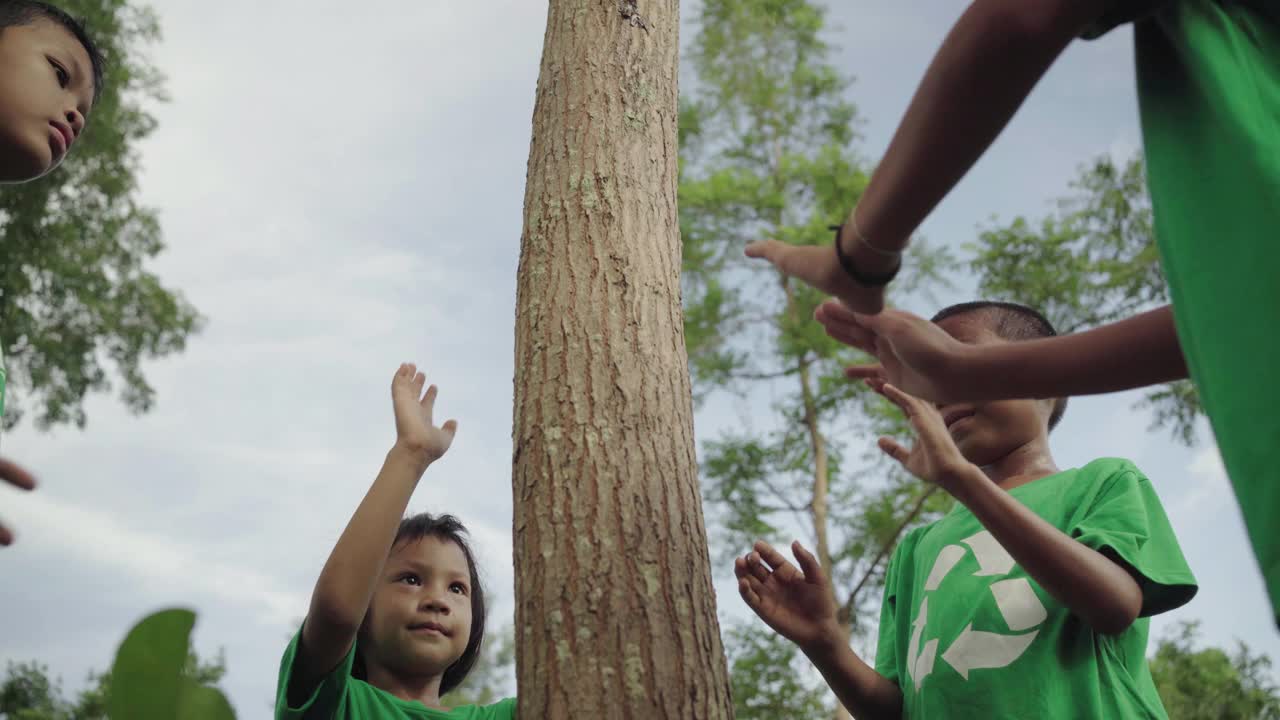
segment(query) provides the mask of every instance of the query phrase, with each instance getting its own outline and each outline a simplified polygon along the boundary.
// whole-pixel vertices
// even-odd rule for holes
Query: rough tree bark
[[[517,660],[520,717],[547,720],[574,718],[721,720],[732,716],[728,676],[715,608],[694,451],[691,390],[685,349],[679,279],[681,257],[676,203],[678,0],[550,0],[533,123],[517,289],[513,471]]]

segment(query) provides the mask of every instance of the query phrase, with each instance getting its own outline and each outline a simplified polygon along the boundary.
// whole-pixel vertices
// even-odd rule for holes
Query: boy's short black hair
[[[456,517],[448,514],[435,516],[425,512],[402,519],[392,545],[393,549],[401,545],[432,537],[457,544],[463,552],[469,568],[470,592],[472,615],[469,641],[460,658],[444,672],[439,691],[442,696],[457,687],[474,667],[479,657],[487,618],[487,613],[484,593],[474,555],[468,541],[466,528]],[[352,676],[363,680],[367,679],[367,670],[360,654],[357,641],[357,650],[352,669]]]
[[[943,309],[934,315],[931,321],[937,323],[948,318],[971,313],[983,313],[988,321],[988,327],[1000,338],[1010,341],[1018,341],[1057,336],[1058,334],[1048,319],[1037,310],[1017,303],[997,301],[973,301],[953,305]],[[1054,429],[1063,416],[1067,405],[1067,397],[1056,399],[1049,421],[1049,430]]]
[[[14,26],[28,25],[39,19],[45,19],[60,25],[73,35],[84,48],[90,60],[95,103],[102,89],[106,63],[104,56],[85,29],[83,23],[61,9],[42,0],[0,0],[0,30]]]

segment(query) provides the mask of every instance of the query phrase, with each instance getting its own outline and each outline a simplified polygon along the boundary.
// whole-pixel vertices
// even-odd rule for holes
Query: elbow
[[[326,635],[334,634],[355,635],[358,631],[364,619],[365,608],[356,609],[346,607],[339,603],[328,601],[322,597],[318,596],[313,599],[304,623],[311,626],[313,631],[321,631]]]
[[[972,10],[980,14],[984,33],[989,33],[988,37],[1003,38],[1006,43],[1038,46],[1048,43],[1056,45],[1068,42],[1086,28],[1101,12],[1101,7],[1094,13],[1090,7],[1098,4],[1098,0],[1039,0],[1032,2],[1021,0],[975,0]]]
[[[1141,610],[1141,595],[1135,599],[1129,598],[1124,598],[1095,609],[1087,621],[1092,629],[1099,634],[1109,636],[1119,635],[1129,629],[1137,619]]]

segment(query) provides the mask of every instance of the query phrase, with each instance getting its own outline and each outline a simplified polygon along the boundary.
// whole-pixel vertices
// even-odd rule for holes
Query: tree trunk
[[[517,664],[520,717],[553,720],[573,718],[720,720],[733,716],[727,670],[716,613],[694,450],[691,396],[680,297],[681,254],[676,203],[678,0],[551,0],[533,120],[517,293],[513,470]]]

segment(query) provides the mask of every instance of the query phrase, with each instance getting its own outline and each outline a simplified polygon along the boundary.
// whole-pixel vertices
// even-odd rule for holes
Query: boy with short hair
[[[35,0],[0,0],[0,183],[20,183],[36,179],[58,167],[84,129],[86,121],[101,90],[105,64],[103,56],[79,22],[55,6]],[[34,489],[35,483],[30,474],[15,464],[0,457],[0,480],[25,490]],[[5,375],[2,348],[0,348],[0,418],[3,414]],[[0,525],[0,545],[9,545],[14,538],[8,529]]]
[[[1044,73],[1075,37],[1094,38],[1125,22],[1133,22],[1139,104],[1156,237],[1173,304],[1094,330],[1019,349],[1017,366],[977,357],[972,373],[961,378],[950,366],[907,366],[926,389],[945,374],[958,377],[949,387],[977,400],[999,397],[964,388],[990,382],[1003,383],[1002,368],[1017,367],[1012,398],[1108,392],[1189,377],[1195,382],[1230,477],[1280,625],[1280,538],[1275,525],[1280,509],[1280,415],[1275,414],[1278,340],[1264,329],[1280,323],[1280,255],[1274,229],[1280,225],[1280,4],[1271,0],[975,0],[963,14],[935,56],[890,145],[854,211],[836,233],[836,248],[795,247],[774,241],[752,244],[746,251],[843,300],[851,310],[870,314],[870,332],[884,338],[876,318],[910,235],[991,144]],[[918,319],[909,329],[928,331],[927,323]]]
[[[818,562],[797,543],[793,547],[799,570],[764,542],[734,564],[741,596],[774,629],[797,644],[815,664],[847,709],[857,718],[1166,718],[1146,663],[1149,617],[1188,603],[1198,589],[1151,483],[1127,460],[1105,457],[1078,468],[1059,471],[1048,448],[1048,433],[1065,408],[1063,399],[957,403],[935,407],[877,379],[868,381],[908,415],[918,439],[912,450],[884,437],[878,446],[916,476],[938,485],[958,500],[957,508],[935,523],[913,530],[898,545],[887,569],[875,669],[855,656],[837,622],[833,592]],[[1049,322],[1031,308],[1007,303],[965,303],[938,313],[937,324],[959,342],[980,346],[1014,344],[1055,334]]]

